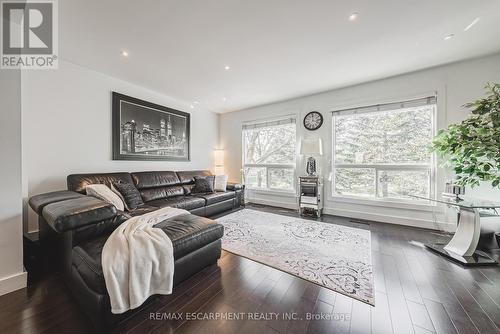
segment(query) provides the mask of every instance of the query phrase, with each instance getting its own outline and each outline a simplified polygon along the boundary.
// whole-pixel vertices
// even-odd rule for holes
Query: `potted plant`
[[[471,109],[471,115],[459,124],[452,124],[446,129],[439,130],[431,145],[431,149],[439,155],[445,162],[445,166],[451,167],[456,175],[455,185],[477,187],[482,181],[491,183],[492,187],[500,187],[500,83],[490,84],[485,87],[487,93],[486,97],[463,106]]]

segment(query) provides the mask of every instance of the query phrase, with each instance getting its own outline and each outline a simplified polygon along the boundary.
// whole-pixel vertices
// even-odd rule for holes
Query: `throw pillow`
[[[86,193],[87,195],[95,197],[102,200],[115,206],[117,210],[124,211],[124,204],[121,198],[115,193],[107,186],[103,184],[93,184],[85,187]]]
[[[215,176],[210,176],[202,177],[196,176],[194,177],[195,183],[192,189],[192,193],[203,193],[214,192],[214,184]]]
[[[121,199],[124,204],[124,207],[126,211],[131,211],[126,202],[124,197],[118,190],[112,182],[110,185],[110,189]]]
[[[123,196],[124,203],[127,210],[130,211],[134,210],[141,205],[145,204],[144,203],[140,194],[136,187],[128,183],[116,182],[112,184],[116,190]]]
[[[220,191],[224,192],[226,191],[228,176],[226,175],[216,175],[215,177],[214,186],[214,190],[216,191]]]

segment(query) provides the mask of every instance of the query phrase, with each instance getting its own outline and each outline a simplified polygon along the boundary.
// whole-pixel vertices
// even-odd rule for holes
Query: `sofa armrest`
[[[51,228],[60,233],[103,221],[116,217],[117,211],[113,205],[93,197],[87,196],[83,196],[78,198],[70,199],[63,201],[52,203],[45,206],[42,212],[43,217]]]
[[[227,185],[226,189],[231,191],[240,190],[244,189],[244,185],[243,185],[239,183],[232,182],[228,182]]]
[[[41,194],[33,196],[29,199],[29,205],[38,215],[42,215],[42,212],[45,207],[50,204],[80,197],[84,197],[85,195],[76,192],[65,190],[61,190],[63,191],[58,191]]]

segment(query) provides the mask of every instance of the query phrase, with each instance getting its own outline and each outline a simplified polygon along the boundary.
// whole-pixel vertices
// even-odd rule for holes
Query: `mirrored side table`
[[[463,199],[443,197],[434,199],[430,198],[412,195],[411,197],[444,204],[456,207],[459,211],[459,216],[458,225],[455,233],[451,240],[446,244],[425,244],[427,248],[437,253],[465,266],[496,265],[499,263],[482,251],[477,249],[481,230],[481,219],[480,210],[493,209],[500,208],[500,202],[495,202],[469,198]]]
[[[321,216],[323,208],[323,186],[322,177],[318,176],[299,176],[298,195],[298,210],[300,215],[310,214],[315,216],[319,218]]]

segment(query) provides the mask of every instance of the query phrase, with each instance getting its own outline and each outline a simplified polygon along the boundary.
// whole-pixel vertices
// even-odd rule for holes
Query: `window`
[[[366,107],[332,112],[333,146],[333,181],[332,191],[335,196],[352,196],[365,198],[398,199],[408,198],[408,194],[424,196],[434,196],[433,186],[434,178],[434,159],[428,148],[434,133],[434,121],[436,106],[436,96],[398,103]]]
[[[246,187],[253,189],[263,189],[287,191],[294,191],[295,187],[294,177],[295,173],[296,124],[294,117],[266,122],[259,122],[244,124],[242,132],[243,140],[243,167]]]

